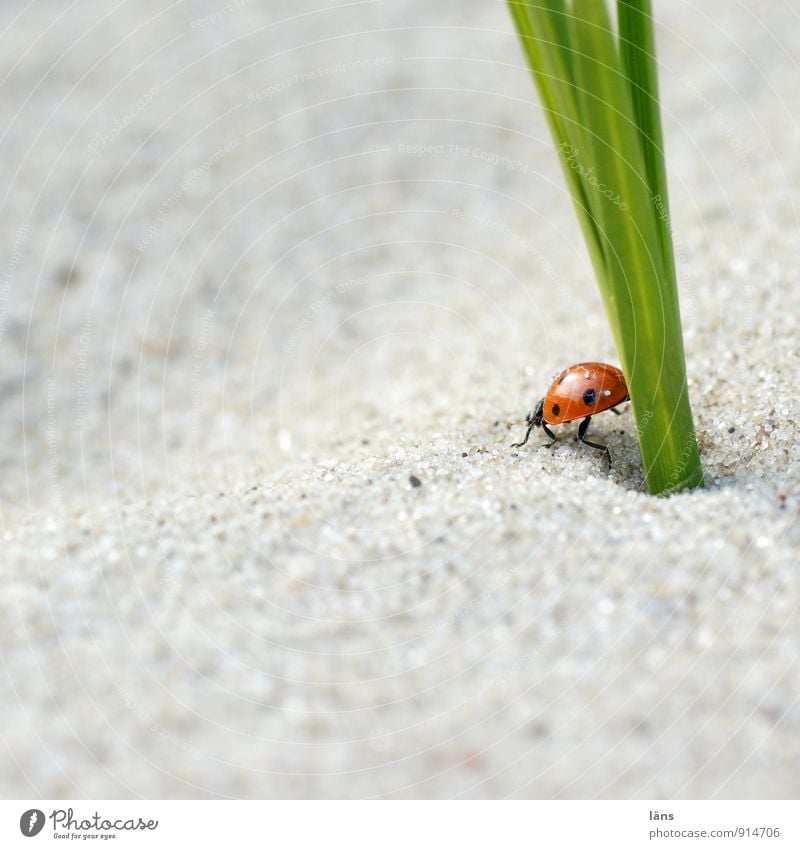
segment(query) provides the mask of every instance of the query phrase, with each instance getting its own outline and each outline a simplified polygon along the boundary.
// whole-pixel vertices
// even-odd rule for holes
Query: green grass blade
[[[664,256],[671,277],[676,278],[669,220],[668,186],[667,182],[659,101],[658,82],[652,14],[650,0],[617,0],[617,11],[619,31],[619,50],[622,67],[629,83],[634,112],[640,134],[640,143],[644,157],[650,191],[656,205],[660,234]]]
[[[577,105],[583,124],[581,158],[584,165],[583,176],[591,188],[591,208],[606,245],[606,274],[621,281],[628,277],[628,287],[660,274],[662,257],[659,249],[655,255],[650,252],[657,237],[653,217],[648,211],[650,201],[636,125],[633,120],[630,98],[624,78],[619,73],[615,41],[604,0],[582,0],[579,11],[575,10],[569,19],[570,41],[574,49],[574,70],[577,89]],[[627,315],[621,326],[631,327],[632,315]],[[612,303],[616,303],[619,292],[613,286]],[[616,305],[615,310],[625,309],[624,302]]]
[[[653,202],[653,186],[666,187],[656,90],[649,88],[655,80],[655,61],[649,69],[641,64],[641,57],[624,62],[604,0],[582,0],[572,3],[551,1],[538,3],[509,3],[543,102],[553,115],[549,122],[557,145],[570,144],[572,153],[564,171],[589,249],[630,390],[648,490],[657,494],[702,485],[702,474],[689,404],[670,233],[662,225]],[[649,14],[625,21],[627,35],[634,35],[633,27],[652,26]]]
[[[509,0],[509,6],[549,126],[559,152],[560,163],[596,273],[604,267],[605,261],[600,235],[597,230],[584,184],[561,151],[573,148],[578,143],[580,126],[575,124],[575,88],[570,69],[570,54],[565,39],[566,29],[565,0],[545,0],[535,5],[529,0]]]
[[[660,491],[684,480],[674,474],[684,461],[682,442],[671,438],[673,434],[689,433],[686,443],[696,446],[686,391],[680,324],[675,287],[663,257],[663,248],[653,209],[638,129],[625,76],[620,71],[616,46],[604,0],[580,0],[570,18],[570,41],[575,51],[576,80],[580,94],[580,109],[587,130],[584,135],[592,167],[601,178],[593,207],[597,210],[602,234],[608,240],[606,294],[608,309],[617,313],[617,326],[623,330],[616,339],[638,423],[646,420],[649,428],[641,433],[640,442],[649,488]],[[601,184],[612,192],[609,199],[600,190]]]

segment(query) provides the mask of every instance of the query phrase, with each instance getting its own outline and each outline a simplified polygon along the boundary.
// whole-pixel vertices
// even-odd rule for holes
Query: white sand
[[[659,4],[663,96],[692,398],[708,482],[704,491],[660,501],[644,495],[632,415],[598,417],[592,432],[612,447],[614,470],[566,436],[557,450],[510,449],[521,418],[555,371],[574,361],[616,357],[550,141],[502,3],[364,3],[315,13],[312,3],[278,4],[164,6],[151,0],[99,12],[95,4],[6,3],[0,12],[4,258],[0,292],[2,528],[0,794],[16,797],[377,797],[797,797],[800,789],[798,377],[800,232],[794,193],[799,183],[795,14],[789,3]]]

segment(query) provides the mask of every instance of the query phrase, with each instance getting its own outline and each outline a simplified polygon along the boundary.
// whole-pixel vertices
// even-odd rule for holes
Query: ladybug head
[[[541,399],[534,410],[526,415],[525,422],[536,427],[541,427],[543,419],[543,409],[544,399]]]

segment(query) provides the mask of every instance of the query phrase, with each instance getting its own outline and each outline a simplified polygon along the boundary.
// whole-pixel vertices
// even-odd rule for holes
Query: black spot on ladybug
[[[409,481],[410,485],[414,488],[419,488],[422,484],[421,480],[415,475],[409,475]]]
[[[553,404],[551,410],[551,411],[554,416],[558,416],[560,413],[560,408],[558,404]]]
[[[596,401],[596,394],[595,390],[590,388],[586,390],[583,394],[583,400],[586,406],[593,406]]]

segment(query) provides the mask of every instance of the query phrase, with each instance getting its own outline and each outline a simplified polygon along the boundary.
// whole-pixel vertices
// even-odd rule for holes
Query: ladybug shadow
[[[640,492],[646,492],[646,486],[639,445],[633,427],[623,427],[619,421],[611,421],[599,422],[594,436],[607,445],[613,462],[607,474],[614,482],[628,490]],[[632,422],[632,416],[628,420]]]
[[[560,425],[552,430],[534,430],[539,436],[530,435],[530,447],[537,452],[557,454],[565,459],[571,454],[582,469],[592,468],[594,476],[607,478],[628,490],[642,492],[646,489],[639,448],[635,434],[623,419],[627,410],[623,409],[616,416],[589,417],[589,422],[585,419]],[[518,443],[511,443],[511,449],[516,452],[526,450]],[[632,417],[627,416],[628,422],[632,422]]]

